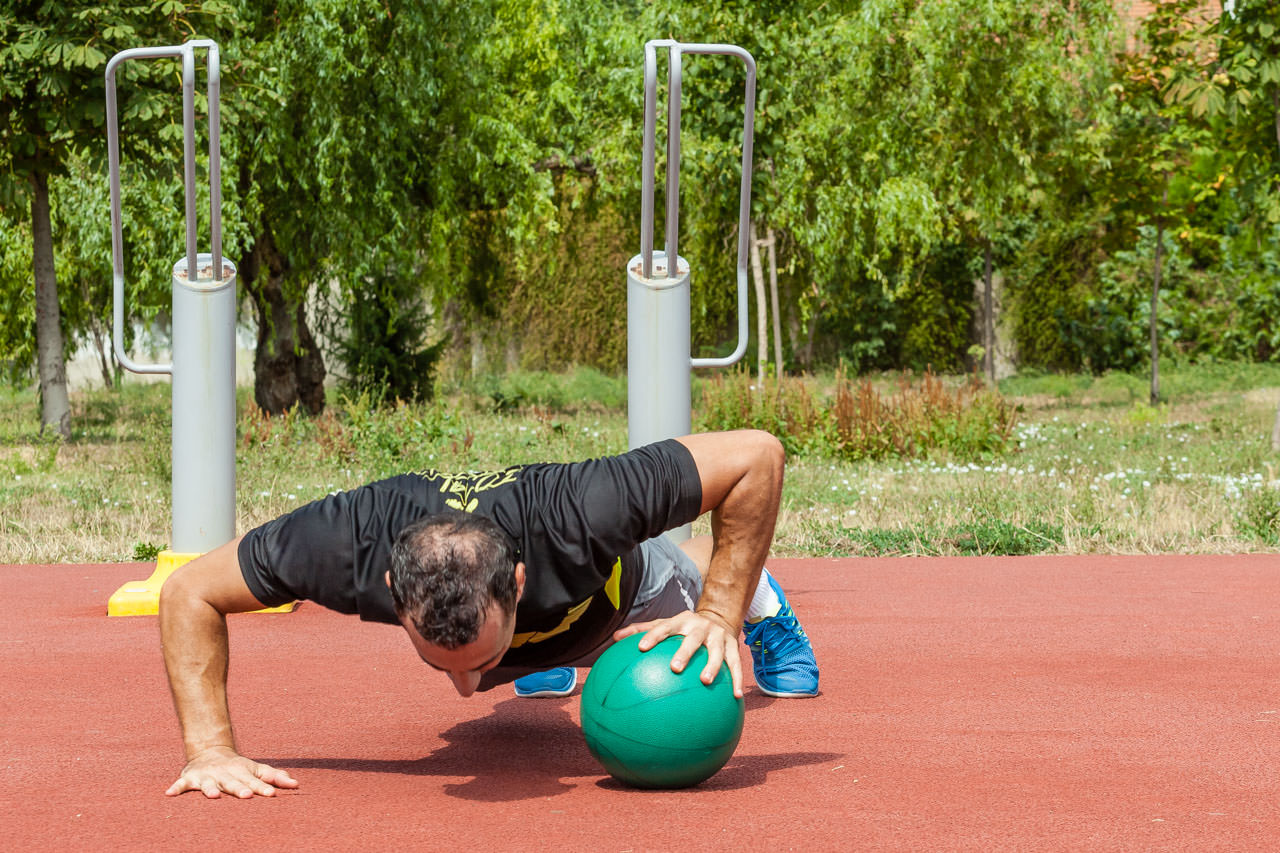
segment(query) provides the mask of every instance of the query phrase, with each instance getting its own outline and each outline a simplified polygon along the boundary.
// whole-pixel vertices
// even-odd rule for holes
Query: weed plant
[[[744,372],[717,377],[703,385],[701,429],[712,430],[762,428],[780,436],[791,453],[824,455],[848,461],[943,457],[965,460],[980,459],[1000,453],[1008,446],[1019,415],[1016,407],[974,375],[950,387],[929,369],[915,383],[909,373],[896,378],[894,390],[886,394],[869,378],[852,380],[837,372],[831,399],[816,399],[803,379],[768,380],[759,384]]]

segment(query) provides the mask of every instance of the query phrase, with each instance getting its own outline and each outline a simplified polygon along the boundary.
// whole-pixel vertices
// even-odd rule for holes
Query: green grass
[[[792,449],[774,550],[777,555],[979,555],[1045,553],[1213,553],[1280,550],[1280,460],[1267,443],[1280,391],[1280,368],[1266,364],[1168,368],[1163,374],[1167,403],[1146,405],[1147,377],[1113,373],[1103,377],[1030,375],[1003,380],[1000,390],[1022,412],[1005,450],[972,459],[934,450],[924,459],[838,460],[817,444]],[[249,389],[241,389],[237,469],[238,528],[242,531],[317,497],[408,469],[475,470],[540,460],[569,460],[623,451],[626,443],[625,381],[586,370],[570,374],[520,373],[449,388],[433,404],[376,408],[366,399],[332,394],[326,414],[317,420],[296,415],[268,418],[251,408]],[[0,564],[149,560],[169,539],[169,384],[130,383],[118,390],[73,393],[73,437],[65,443],[37,436],[38,406],[34,392],[0,389]],[[818,406],[828,405],[835,376],[804,380]]]

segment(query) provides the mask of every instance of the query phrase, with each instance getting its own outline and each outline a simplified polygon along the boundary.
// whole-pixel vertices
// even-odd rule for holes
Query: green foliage
[[[494,411],[507,412],[535,409],[564,413],[582,410],[616,409],[625,408],[627,391],[625,378],[607,375],[591,368],[580,367],[567,374],[560,374],[543,371],[516,371],[483,377],[474,384],[475,390],[490,402]]]
[[[1237,0],[1232,11],[1210,19],[1200,35],[1217,49],[1195,53],[1197,63],[1168,76],[1164,92],[1170,101],[1188,106],[1196,116],[1221,120],[1222,151],[1230,156],[1243,200],[1241,225],[1247,230],[1260,229],[1264,231],[1280,223],[1280,136],[1276,129],[1280,103],[1280,6],[1268,0]]]
[[[1244,535],[1255,539],[1268,546],[1280,545],[1280,490],[1268,487],[1246,492],[1243,498],[1243,506],[1236,518],[1236,526]]]
[[[554,178],[559,236],[529,249],[523,270],[504,281],[491,281],[488,290],[489,299],[495,303],[499,336],[518,342],[520,368],[564,371],[585,363],[609,372],[626,368],[626,314],[625,265],[634,252],[631,220],[587,178],[567,173]]]
[[[144,562],[155,562],[159,556],[160,552],[166,550],[167,546],[155,544],[147,541],[139,541],[134,544],[132,557],[135,561]]]
[[[975,377],[953,389],[947,388],[939,377],[927,370],[916,384],[906,374],[896,382],[896,392],[885,396],[869,378],[854,382],[838,374],[832,400],[816,399],[801,379],[756,384],[743,372],[731,378],[717,377],[703,384],[698,430],[765,429],[780,437],[789,452],[822,454],[848,460],[940,457],[967,460],[986,458],[1009,449],[1018,417],[1017,409]]]
[[[1109,3],[1058,4],[988,3],[977,9],[970,3],[863,3],[855,14],[832,16],[817,40],[823,52],[795,75],[798,93],[805,93],[779,172],[783,226],[792,232],[817,286],[805,305],[817,314],[833,314],[851,345],[842,353],[861,369],[892,351],[889,342],[908,334],[908,358],[953,365],[966,347],[950,345],[967,326],[974,255],[1018,228],[1019,217],[1049,196],[1050,165],[1071,130],[1091,117],[1099,67],[1104,67],[1112,11]],[[894,303],[913,300],[914,271],[933,258],[944,259],[943,246],[962,250],[949,279],[959,298],[920,304],[897,318]],[[940,309],[949,313],[940,330],[934,319]],[[912,338],[909,328],[928,328]]]
[[[963,370],[965,352],[970,339],[975,306],[973,286],[975,256],[961,244],[939,246],[917,276],[899,288],[894,303],[902,318],[894,323],[903,330],[900,350],[891,343],[886,349],[892,356],[892,366],[916,370],[932,369],[945,372]]]
[[[934,373],[926,371],[918,384],[913,384],[908,374],[898,381],[896,393],[884,397],[868,379],[855,383],[838,378],[833,411],[840,455],[848,459],[909,458],[926,458],[939,455],[965,460],[985,458],[1003,451],[1009,446],[1018,415],[1016,408],[1004,400],[997,391],[988,388],[976,375],[955,389],[948,389]]]
[[[933,525],[926,525],[898,528],[878,528],[846,527],[824,531],[830,553],[855,556],[1001,556],[1030,555],[1057,551],[1065,542],[1063,527],[1034,520],[1020,525],[992,518],[941,527]]]
[[[789,453],[814,453],[836,455],[838,444],[833,421],[822,402],[816,399],[801,379],[768,379],[760,385],[746,372],[738,371],[730,374],[718,373],[700,383],[700,398],[696,406],[699,416],[694,430],[711,431],[750,428],[768,431],[780,439]]]
[[[105,96],[102,74],[109,55],[142,42],[179,44],[195,32],[223,30],[234,26],[234,7],[219,0],[173,3],[150,2],[135,4],[80,2],[59,3],[27,2],[9,3],[0,13],[0,148],[0,200],[6,207],[27,192],[24,182],[34,173],[59,174],[70,151],[86,144],[104,150]],[[159,104],[162,96],[151,86],[165,74],[142,62],[123,74],[134,96],[122,92],[121,117],[153,122],[172,112]]]
[[[1163,354],[1183,359],[1274,359],[1280,347],[1280,150],[1274,132],[1280,85],[1277,6],[1264,0],[1244,0],[1197,31],[1190,0],[1161,3],[1134,50],[1120,55],[1112,3],[987,2],[587,3],[580,0],[453,0],[431,4],[338,0],[241,6],[209,0],[134,4],[13,4],[0,18],[0,364],[12,378],[25,379],[33,362],[30,228],[18,215],[36,159],[56,174],[50,184],[67,350],[102,339],[108,324],[101,68],[117,49],[211,35],[223,46],[224,248],[243,268],[241,286],[264,306],[262,282],[275,277],[285,318],[322,296],[334,310],[329,330],[356,395],[410,396],[428,393],[432,342],[453,369],[486,343],[481,375],[499,364],[540,371],[586,364],[614,372],[625,362],[623,265],[636,249],[642,45],[650,36],[741,44],[760,62],[752,219],[776,232],[789,364],[842,363],[856,369],[959,369],[969,348],[982,250],[992,245],[1021,363],[1049,370],[1138,368],[1145,356],[1155,229],[1163,225],[1168,268],[1157,312]],[[732,59],[688,55],[685,67],[680,251],[693,263],[694,354],[722,354],[736,333],[735,263],[743,71]],[[178,95],[171,61],[124,65],[121,93],[129,317],[164,324],[169,268],[181,247]],[[521,407],[525,391],[500,392]]]
[[[346,306],[346,333],[337,342],[338,357],[345,370],[345,383],[356,396],[367,394],[383,400],[425,401],[431,398],[434,388],[434,373],[444,345],[444,341],[428,346],[424,343],[428,336],[428,315],[415,279],[391,273],[383,276],[369,277],[352,288],[352,297]]]
[[[252,454],[271,465],[288,465],[288,460],[303,456],[316,459],[336,471],[357,464],[371,473],[370,478],[381,478],[406,471],[430,467],[435,455],[451,444],[457,449],[470,447],[475,435],[457,413],[437,403],[412,405],[400,399],[387,406],[380,397],[366,392],[353,396],[344,396],[317,418],[307,418],[297,406],[279,415],[271,415],[250,402],[241,415],[238,426],[242,454]]]
[[[17,386],[30,374],[35,362],[35,341],[32,333],[35,323],[35,299],[30,287],[15,286],[17,282],[29,283],[31,270],[32,240],[29,225],[18,223],[0,215],[0,379]]]

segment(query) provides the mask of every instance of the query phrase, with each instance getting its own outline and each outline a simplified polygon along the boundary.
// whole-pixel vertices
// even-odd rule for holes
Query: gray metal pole
[[[212,253],[200,253],[197,257],[198,276],[191,278],[185,257],[173,265],[173,306],[172,329],[173,370],[172,387],[172,551],[179,554],[203,554],[235,537],[235,367],[236,271],[234,265],[224,259],[222,275],[215,277]]]
[[[220,166],[220,74],[218,45],[210,40],[193,40],[179,46],[130,49],[113,56],[106,68],[106,93],[113,263],[113,345],[118,362],[129,371],[146,374],[169,374],[172,379],[172,541],[149,580],[125,585],[110,599],[108,610],[113,616],[155,612],[160,586],[167,575],[186,561],[232,540],[235,535],[235,360],[236,268],[222,257]],[[180,58],[182,62],[182,96],[184,137],[185,251],[172,270],[172,363],[167,365],[133,363],[124,349],[125,306],[119,142],[115,76],[118,66],[129,59]],[[198,253],[194,98],[196,49],[207,49],[211,253]]]
[[[633,448],[691,432],[691,367],[727,366],[739,361],[746,350],[748,334],[747,295],[747,271],[756,69],[753,57],[739,46],[716,44],[685,44],[670,40],[653,40],[645,44],[641,222],[641,253],[628,261],[628,406],[629,446]],[[690,267],[678,254],[679,182],[682,57],[683,53],[732,55],[742,59],[746,68],[742,170],[739,205],[739,231],[737,269],[739,329],[737,348],[727,358],[691,359],[690,300]],[[669,49],[665,252],[654,250],[654,211],[657,96],[657,49]],[[667,534],[677,542],[689,537],[688,525]]]

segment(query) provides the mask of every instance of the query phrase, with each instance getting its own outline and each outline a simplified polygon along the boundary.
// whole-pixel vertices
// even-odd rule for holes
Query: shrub
[[[609,376],[590,367],[579,367],[569,374],[561,374],[544,371],[514,371],[498,376],[485,377],[476,383],[476,389],[481,396],[489,398],[495,411],[505,412],[531,408],[543,409],[558,412],[570,412],[592,407],[617,410],[626,406],[627,393],[625,378]]]
[[[1246,536],[1272,546],[1280,543],[1280,490],[1264,488],[1246,494],[1242,511],[1237,515],[1236,522],[1239,531]]]
[[[372,394],[381,402],[400,400],[425,401],[433,397],[435,371],[446,341],[441,340],[431,345],[425,345],[429,321],[427,307],[420,295],[419,282],[412,276],[393,274],[363,278],[350,288],[350,303],[343,316],[346,325],[345,334],[338,336],[334,346],[345,376],[344,383],[354,395]]]
[[[770,380],[760,385],[744,373],[714,377],[703,386],[699,428],[710,430],[749,428],[763,429],[777,435],[790,453],[816,453],[853,460],[893,457],[926,457],[940,452],[961,459],[973,459],[1001,452],[1009,447],[1019,411],[974,374],[957,388],[949,390],[938,376],[928,369],[915,385],[907,373],[900,378],[896,393],[884,397],[869,379],[851,380],[837,373],[833,401],[815,400],[804,381],[798,379]]]
[[[840,455],[848,459],[896,457],[926,457],[940,450],[960,459],[970,459],[1001,452],[1008,446],[1017,420],[1017,409],[984,383],[975,373],[960,387],[949,391],[939,377],[928,369],[917,386],[910,383],[910,374],[903,374],[896,393],[886,398],[879,393],[870,381],[853,382],[837,375],[834,415]]]
[[[834,455],[836,447],[833,425],[825,407],[815,402],[804,382],[798,379],[766,379],[762,385],[744,371],[730,374],[717,374],[702,384],[700,430],[760,429],[772,433],[782,441],[788,453],[803,453],[814,452]]]

